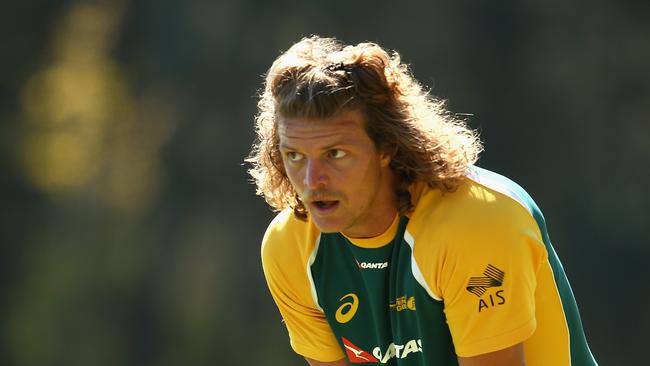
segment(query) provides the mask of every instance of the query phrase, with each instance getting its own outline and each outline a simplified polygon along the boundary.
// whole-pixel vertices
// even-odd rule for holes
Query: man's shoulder
[[[500,194],[499,199],[511,202],[515,202],[531,213],[539,210],[532,198],[519,184],[509,178],[502,175],[483,168],[472,166],[467,176],[467,182],[478,189]]]
[[[421,183],[416,183],[417,200],[413,216],[430,215],[432,211],[444,212],[446,218],[455,213],[463,214],[458,218],[473,213],[483,215],[499,213],[506,213],[510,210],[514,211],[523,210],[531,214],[538,209],[533,200],[523,188],[509,178],[482,168],[472,166],[461,184],[452,192],[442,192],[438,189],[429,187]]]
[[[443,298],[445,285],[452,276],[451,272],[441,278],[437,275],[445,268],[461,271],[462,268],[468,273],[480,273],[488,263],[503,269],[509,260],[519,261],[532,256],[536,262],[545,255],[542,228],[534,215],[532,199],[515,183],[504,177],[486,170],[472,167],[472,169],[458,188],[453,192],[443,192],[434,188],[429,188],[422,194],[410,219],[407,228],[413,250],[414,257],[431,286],[433,292]],[[467,283],[463,278],[459,283]]]
[[[411,217],[410,226],[413,236],[421,236],[452,237],[457,238],[479,232],[485,234],[506,230],[520,230],[526,228],[532,228],[537,226],[536,219],[543,219],[536,206],[530,197],[518,184],[503,176],[478,167],[471,167],[466,177],[454,192],[442,192],[437,189],[428,187],[419,194],[415,209]]]
[[[263,260],[271,259],[276,260],[279,258],[289,258],[292,260],[306,260],[315,246],[318,238],[319,232],[309,220],[305,221],[298,219],[293,213],[291,209],[285,209],[276,215],[269,225],[264,235],[262,242],[262,256]]]

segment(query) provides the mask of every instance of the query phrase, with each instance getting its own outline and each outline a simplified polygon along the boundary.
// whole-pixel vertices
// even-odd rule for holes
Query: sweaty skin
[[[394,177],[389,165],[391,157],[377,150],[364,128],[364,117],[360,111],[348,111],[326,119],[284,118],[278,122],[278,132],[284,168],[292,185],[310,213],[316,226],[323,232],[341,232],[352,238],[372,237],[380,234],[390,226],[397,212],[394,188]]]

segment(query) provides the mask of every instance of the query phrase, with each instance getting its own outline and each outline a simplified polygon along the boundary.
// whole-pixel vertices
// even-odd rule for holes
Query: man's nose
[[[305,186],[309,189],[316,189],[323,186],[327,184],[327,175],[324,167],[321,162],[315,159],[309,160],[306,165],[306,169],[304,178],[304,182]]]

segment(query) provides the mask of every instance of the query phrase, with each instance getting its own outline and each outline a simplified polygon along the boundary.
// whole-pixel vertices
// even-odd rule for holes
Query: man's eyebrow
[[[350,143],[344,140],[341,140],[334,143],[327,145],[324,148],[323,146],[323,150],[328,150],[337,147],[342,147],[350,145]]]
[[[338,141],[336,141],[321,148],[321,150],[328,150],[333,148],[338,147],[348,146],[352,144],[344,139]],[[279,144],[279,148],[281,149],[290,150],[297,150],[297,148],[293,147],[292,146],[284,142]]]

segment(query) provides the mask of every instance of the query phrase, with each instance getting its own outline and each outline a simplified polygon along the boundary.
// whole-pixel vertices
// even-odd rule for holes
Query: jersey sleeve
[[[536,328],[535,306],[536,276],[546,254],[539,229],[526,209],[510,198],[496,193],[482,192],[485,199],[478,204],[465,207],[459,213],[462,219],[456,221],[453,213],[441,239],[445,244],[442,263],[438,270],[435,287],[444,301],[445,313],[457,354],[462,357],[470,357],[503,349],[524,341],[532,335]]]
[[[315,303],[312,296],[312,287],[308,272],[309,257],[315,249],[315,243],[317,236],[308,229],[303,222],[290,222],[294,220],[289,211],[285,211],[278,215],[268,228],[263,240],[261,253],[264,274],[271,294],[278,308],[289,333],[290,343],[295,352],[305,357],[324,362],[336,361],[345,357],[322,311]]]

